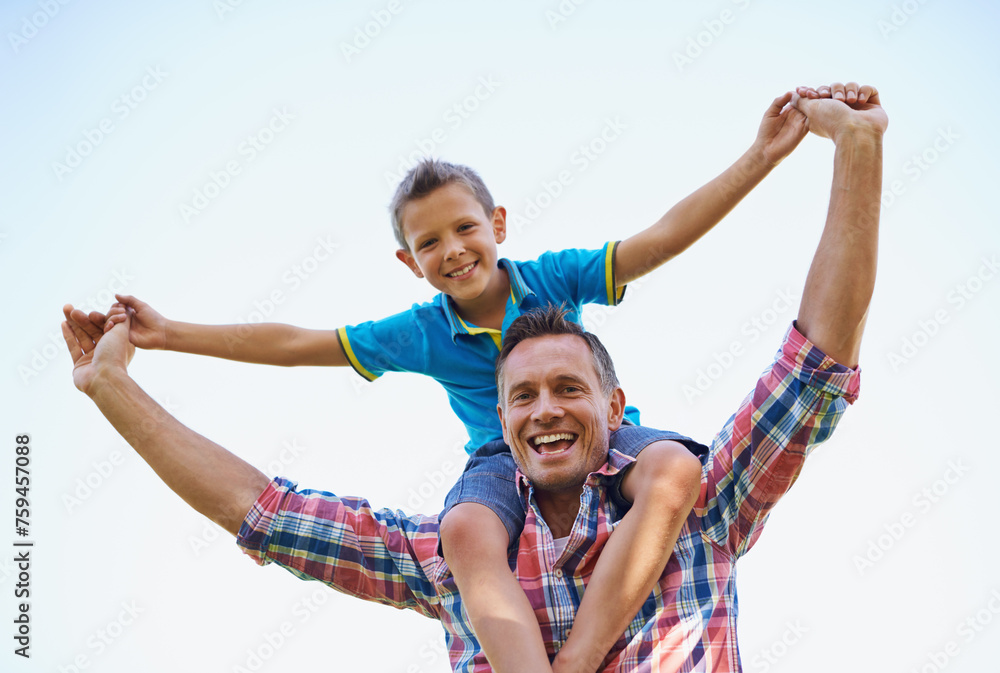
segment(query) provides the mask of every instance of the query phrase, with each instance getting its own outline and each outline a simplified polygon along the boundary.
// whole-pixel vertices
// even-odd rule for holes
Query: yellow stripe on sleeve
[[[358,360],[351,346],[346,332],[346,328],[342,327],[337,330],[341,346],[351,365],[354,370],[369,381],[373,381],[378,377],[367,370]]]
[[[616,287],[615,274],[615,252],[619,243],[618,241],[607,244],[606,263],[607,306],[616,306],[624,294],[625,287],[620,288]]]

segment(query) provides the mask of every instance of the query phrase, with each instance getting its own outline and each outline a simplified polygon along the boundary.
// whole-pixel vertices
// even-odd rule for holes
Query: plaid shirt
[[[809,449],[827,439],[859,389],[859,372],[835,363],[792,327],[776,359],[712,443],[709,453],[703,457],[702,490],[657,587],[604,661],[602,671],[741,671],[736,636],[735,562],[755,543],[773,506],[797,478]],[[438,518],[372,509],[366,500],[307,490],[297,491],[294,483],[276,478],[260,496],[239,530],[238,544],[260,564],[277,563],[301,578],[323,581],[340,592],[414,611],[442,621],[454,671],[491,671],[466,617],[453,577],[438,552]],[[607,487],[616,474],[634,460],[613,450],[602,469],[588,476],[581,496],[580,511],[563,552],[557,556],[551,532],[538,511],[531,485],[520,476],[528,511],[516,558],[515,574],[533,605],[549,655],[553,657],[564,643],[600,553],[623,514]]]

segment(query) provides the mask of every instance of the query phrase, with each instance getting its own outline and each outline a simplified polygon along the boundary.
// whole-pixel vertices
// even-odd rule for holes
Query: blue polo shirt
[[[617,305],[625,290],[616,286],[614,268],[616,241],[598,250],[573,249],[546,253],[534,261],[515,262],[505,259],[499,260],[508,273],[511,289],[506,305],[502,332],[476,326],[465,321],[456,313],[448,296],[442,293],[429,302],[413,305],[411,309],[384,319],[341,328],[338,332],[341,345],[352,367],[363,377],[372,381],[388,371],[414,372],[431,376],[445,387],[452,408],[465,425],[471,438],[465,449],[470,453],[490,441],[503,438],[496,409],[497,395],[494,372],[502,338],[511,323],[523,313],[548,304],[564,304],[569,311],[567,318],[579,323],[581,306],[587,303]],[[637,411],[630,409],[631,420],[638,424]]]

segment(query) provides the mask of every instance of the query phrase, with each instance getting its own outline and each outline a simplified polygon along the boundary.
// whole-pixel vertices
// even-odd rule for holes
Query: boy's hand
[[[88,324],[97,326],[103,332],[109,331],[117,324],[125,321],[128,314],[127,310],[131,308],[131,328],[129,334],[130,341],[134,346],[145,349],[165,349],[166,345],[168,320],[145,303],[131,296],[115,294],[119,302],[112,306],[106,315],[96,311],[86,314],[78,308],[66,313],[68,320],[89,331]]]
[[[787,92],[775,99],[765,113],[759,128],[754,148],[769,166],[773,167],[791,153],[808,132],[809,126],[805,114],[789,104],[794,96],[791,92]]]
[[[830,138],[836,142],[840,134],[859,130],[872,131],[881,136],[886,130],[888,123],[887,115],[881,106],[878,92],[874,87],[851,82],[846,84],[835,83],[829,86],[822,86],[815,89],[808,87],[797,87],[795,95],[790,103],[808,117],[810,131],[822,137]]]

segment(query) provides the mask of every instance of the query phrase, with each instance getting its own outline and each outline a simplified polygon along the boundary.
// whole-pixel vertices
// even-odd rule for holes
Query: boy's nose
[[[456,237],[451,237],[446,242],[446,259],[450,260],[459,257],[465,250],[464,244],[460,238]]]

